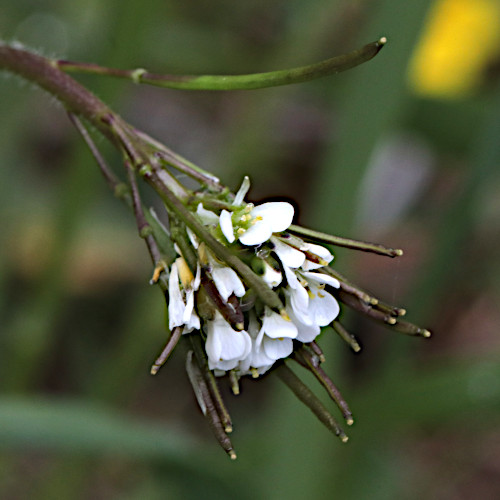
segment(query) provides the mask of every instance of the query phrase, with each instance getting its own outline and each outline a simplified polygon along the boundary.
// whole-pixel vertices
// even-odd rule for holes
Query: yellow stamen
[[[184,288],[188,288],[194,280],[194,277],[186,262],[182,256],[176,259],[177,266],[178,264],[179,276],[182,284]]]
[[[281,311],[280,309],[280,316],[287,321],[291,321],[291,319],[286,311],[287,310],[282,309]]]
[[[208,256],[206,246],[204,242],[201,242],[198,248],[198,254],[199,256],[200,264],[205,265],[209,264],[208,263]]]
[[[157,283],[162,272],[166,270],[166,263],[163,261],[159,261],[156,265],[154,269],[152,277],[150,281],[151,285]]]

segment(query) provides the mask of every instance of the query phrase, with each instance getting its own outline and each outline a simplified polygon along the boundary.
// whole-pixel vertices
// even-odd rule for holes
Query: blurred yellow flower
[[[416,93],[429,97],[456,98],[469,94],[481,81],[485,65],[500,52],[500,0],[436,0],[430,12],[422,34],[409,65],[409,84]]]

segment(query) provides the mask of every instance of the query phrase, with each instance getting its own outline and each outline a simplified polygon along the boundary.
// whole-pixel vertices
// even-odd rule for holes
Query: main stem
[[[102,121],[103,117],[112,115],[118,120],[122,121],[108,106],[75,80],[58,69],[46,58],[25,50],[0,43],[0,70],[6,70],[18,75],[42,88],[51,94],[69,110],[75,114],[81,116],[91,123],[111,140],[116,141],[108,125]]]

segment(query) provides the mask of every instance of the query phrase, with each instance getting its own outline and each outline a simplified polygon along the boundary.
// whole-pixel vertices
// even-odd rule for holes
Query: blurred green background
[[[298,201],[301,224],[340,235],[402,247],[406,254],[399,260],[336,250],[336,268],[381,298],[408,309],[408,319],[434,331],[430,341],[396,335],[344,310],[343,321],[364,346],[356,356],[329,330],[320,339],[328,358],[325,367],[351,405],[356,421],[346,446],[331,436],[279,381],[270,376],[258,381],[246,380],[237,399],[224,389],[233,418],[237,462],[231,462],[219,448],[198,409],[184,371],[182,345],[154,379],[148,370],[165,341],[162,295],[147,283],[151,270],[146,249],[136,234],[133,217],[108,191],[90,155],[54,99],[8,75],[0,79],[0,499],[158,499],[196,498],[331,499],[496,499],[500,497],[500,266],[497,256],[500,239],[500,58],[499,1],[358,0],[261,1],[82,0],[17,0],[0,4],[0,35],[6,40],[18,40],[45,54],[121,68],[144,67],[157,72],[204,74],[257,72],[302,65],[345,52],[386,35],[390,42],[373,61],[343,74],[295,86],[245,92],[209,93],[154,89],[92,76],[78,78],[131,122],[236,188],[246,172],[252,177],[251,198],[288,197]],[[102,141],[98,143],[118,172],[121,168],[118,156]]]

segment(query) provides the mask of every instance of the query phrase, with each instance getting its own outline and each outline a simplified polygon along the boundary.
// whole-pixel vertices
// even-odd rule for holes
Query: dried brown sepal
[[[239,303],[239,301],[234,295],[230,296],[227,302],[224,301],[211,277],[206,269],[202,269],[201,278],[201,285],[216,308],[221,314],[226,321],[230,324],[233,329],[240,331],[244,329],[244,315]]]
[[[335,419],[322,403],[314,394],[293,372],[290,368],[283,363],[274,370],[283,382],[288,386],[301,402],[305,404],[328,429],[341,439],[342,442],[347,442],[348,438],[347,436]]]
[[[186,365],[186,369],[198,403],[203,414],[207,419],[220,445],[224,449],[231,459],[236,459],[236,454],[233,448],[231,441],[224,428],[217,411],[203,375],[192,350],[187,352]]]

